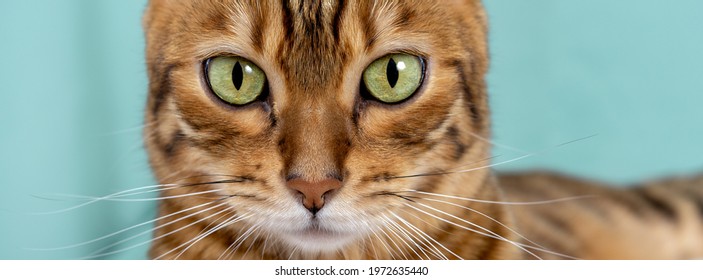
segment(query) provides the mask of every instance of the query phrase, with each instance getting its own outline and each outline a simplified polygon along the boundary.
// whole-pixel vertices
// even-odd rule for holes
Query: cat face
[[[274,1],[161,1],[151,1],[145,19],[150,87],[146,115],[145,142],[156,177],[163,184],[174,184],[162,191],[161,216],[192,208],[172,218],[185,216],[202,227],[192,229],[195,233],[216,224],[221,238],[246,236],[268,240],[293,251],[311,254],[337,251],[386,234],[382,229],[397,222],[421,220],[422,213],[406,204],[415,191],[470,194],[478,191],[488,175],[488,170],[454,174],[450,171],[485,165],[489,146],[478,138],[488,137],[487,105],[483,79],[487,66],[484,14],[478,1]],[[436,222],[412,223],[422,231],[437,226]]]

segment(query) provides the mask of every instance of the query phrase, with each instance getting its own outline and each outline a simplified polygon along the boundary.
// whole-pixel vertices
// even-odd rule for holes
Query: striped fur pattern
[[[146,111],[145,142],[153,172],[163,186],[150,257],[160,259],[508,259],[535,258],[685,258],[701,256],[701,191],[681,185],[674,194],[664,187],[650,187],[633,191],[612,191],[587,183],[544,174],[497,176],[490,170],[489,116],[484,77],[488,67],[486,16],[479,0],[431,1],[317,1],[151,0],[144,18],[147,43],[147,60],[150,85]],[[400,52],[421,56],[426,64],[425,80],[415,94],[403,103],[390,105],[364,98],[360,93],[361,73],[372,61],[387,54]],[[267,76],[266,99],[244,106],[232,106],[221,101],[209,90],[204,75],[204,60],[221,55],[242,56],[259,66]],[[301,194],[290,187],[295,180],[315,183],[333,181],[342,186],[323,194],[324,206],[312,212],[302,205]],[[540,200],[594,193],[604,201],[589,199],[532,206],[506,205],[502,201]],[[663,245],[650,248],[631,248],[631,236]],[[678,193],[697,194],[696,198],[676,203]]]

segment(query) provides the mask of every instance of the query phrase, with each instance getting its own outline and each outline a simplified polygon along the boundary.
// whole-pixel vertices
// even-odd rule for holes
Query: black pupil
[[[386,73],[389,84],[391,88],[394,88],[398,80],[399,74],[396,63],[393,59],[394,58],[390,58],[390,59],[387,66]]]
[[[232,73],[232,80],[236,90],[240,90],[243,80],[243,72],[241,64],[238,62],[235,63]]]

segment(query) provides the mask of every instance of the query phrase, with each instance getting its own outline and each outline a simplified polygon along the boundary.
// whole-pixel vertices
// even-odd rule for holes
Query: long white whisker
[[[297,249],[298,251],[298,247],[296,245],[295,249],[294,247],[292,251],[291,249],[291,252],[288,258],[288,260],[291,260],[293,256],[296,251]]]
[[[473,168],[450,172],[453,173],[460,173],[473,171],[492,167],[506,164],[520,160],[540,154],[556,148],[560,147],[576,142],[581,141],[597,136],[597,134],[593,134],[588,136],[565,142],[546,149],[541,150],[537,152],[528,153],[524,155],[511,159],[481,167]]]
[[[216,190],[212,190],[197,192],[193,192],[185,194],[169,196],[163,196],[155,198],[133,198],[129,199],[119,198],[111,198],[103,199],[99,197],[84,196],[76,195],[65,195],[68,197],[97,200],[98,199],[106,201],[134,202],[153,201],[158,201],[172,199],[176,198],[180,198],[205,194],[214,193],[223,191],[219,189],[214,189]]]
[[[481,136],[477,134],[470,131],[468,131],[469,134],[478,139],[485,142],[490,144],[495,147],[498,147],[517,152],[524,154],[528,154],[533,153],[519,148],[518,148],[508,145],[499,143]]]
[[[157,257],[154,259],[159,259],[184,246],[189,243],[191,244],[186,247],[173,259],[177,259],[190,248],[195,244],[206,237],[215,232],[223,228],[233,224],[242,220],[250,216],[238,216],[234,215],[232,218],[212,229],[203,234],[196,236],[196,238],[190,240]]]
[[[161,259],[162,257],[167,255],[173,251],[178,249],[184,246],[187,246],[177,254],[173,259],[174,260],[178,259],[189,249],[195,244],[206,237],[220,229],[224,227],[229,225],[229,223],[240,217],[235,214],[228,218],[223,222],[214,227],[196,235],[196,236],[188,241],[183,243],[175,248],[161,255],[154,259]]]
[[[442,254],[438,254],[429,247],[433,244],[428,245],[427,240],[421,235],[416,232],[411,228],[407,229],[400,224],[396,222],[396,226],[407,235],[425,256],[429,260],[434,259],[427,254],[428,253],[439,259],[443,259]],[[405,221],[402,221],[404,225],[408,226]]]
[[[494,236],[494,238],[505,241],[514,245],[536,258],[541,259],[533,253],[526,249],[531,249],[563,257],[572,259],[576,259],[575,257],[552,251],[545,248],[537,247],[525,244],[518,242],[512,241],[497,234],[476,224],[456,216],[430,206],[423,204],[424,203],[414,202],[420,205],[456,219],[463,222],[471,225],[485,231]],[[471,231],[485,236],[492,237],[473,230]],[[462,227],[468,230],[468,228]]]
[[[146,127],[151,126],[157,123],[156,121],[153,121],[149,123],[146,123],[136,126],[124,129],[117,130],[100,134],[100,136],[112,136],[125,133],[137,131],[142,131],[142,129]]]
[[[235,241],[222,252],[218,258],[218,259],[222,259],[226,256],[228,258],[233,254],[246,239],[250,234],[254,232],[259,225],[258,224],[251,227],[246,231],[239,236]],[[232,249],[231,253],[229,250]]]
[[[406,220],[394,213],[391,213],[393,216],[407,226],[421,238],[424,240],[423,244],[428,244],[424,246],[430,245],[428,246],[432,247],[427,249],[435,256],[439,259],[449,260],[448,259],[432,242],[433,240],[435,243],[439,243],[437,241],[430,237],[431,241],[426,238],[427,234],[420,230],[415,226],[410,223]]]
[[[392,227],[388,229],[395,235],[395,236],[399,238],[401,242],[403,242],[406,246],[408,248],[419,258],[421,258],[420,255],[413,247],[419,247],[413,240],[406,235],[405,239],[398,234],[392,229],[395,228],[397,229],[397,224],[384,215],[383,218],[388,222],[389,222]],[[409,243],[404,240],[409,239],[409,241],[413,243],[414,246],[410,245]],[[401,235],[404,232],[400,231]]]
[[[269,232],[263,242],[263,247],[261,251],[261,259],[263,260],[265,256],[265,254],[268,244],[268,242],[271,238],[271,233]]]
[[[494,222],[512,232],[521,238],[531,243],[540,248],[547,249],[533,241],[529,239],[523,235],[494,218],[479,211],[469,207],[450,202],[434,199],[417,197],[420,199],[428,200],[446,204],[458,207],[472,212],[482,216]]]
[[[380,228],[381,232],[389,239],[402,255],[405,260],[408,260],[408,258],[404,251],[395,241],[385,230],[384,228]]]
[[[442,221],[483,236],[493,238],[507,242],[517,247],[536,258],[541,259],[537,255],[526,249],[520,244],[516,242],[503,237],[474,223],[466,221],[453,215],[426,205],[421,203],[415,202],[417,204],[430,209],[449,216],[469,224],[489,233],[482,232],[478,230],[466,227],[450,221],[446,219],[442,218],[406,203],[406,207],[407,206],[416,210],[420,212],[431,216]]]
[[[515,158],[483,166],[474,168],[459,170],[450,170],[442,172],[422,174],[407,175],[399,176],[395,176],[392,178],[405,178],[425,176],[438,175],[444,175],[458,173],[462,173],[485,169],[506,164],[510,163],[540,154],[545,152],[565,145],[584,140],[597,136],[597,134],[592,135],[573,140],[559,144],[549,148],[536,152],[529,153]],[[472,163],[468,165],[472,165],[476,163]]]
[[[382,239],[377,233],[376,230],[372,230],[371,233],[373,233],[376,237],[386,249],[386,250],[393,259],[395,259],[395,257],[393,253],[392,255],[392,251],[389,246],[391,246]],[[382,228],[378,228],[376,229],[380,229]],[[369,242],[373,242],[372,240]]]
[[[402,192],[410,192],[428,195],[461,200],[473,202],[489,204],[512,205],[539,205],[555,203],[564,202],[597,197],[596,195],[589,195],[575,196],[556,199],[536,201],[516,202],[512,202],[496,201],[476,199],[462,197],[458,196],[434,193],[408,189]]]
[[[427,253],[431,254],[437,259],[448,259],[433,245],[428,239],[423,236],[423,232],[419,231],[410,223],[406,220],[394,213],[391,213],[396,219],[404,224],[408,229],[404,228],[399,224],[397,224],[402,230],[412,237],[419,249],[422,250],[426,257],[430,260],[432,259]]]
[[[75,244],[60,247],[50,248],[26,248],[30,250],[45,251],[61,250],[75,248],[109,238],[111,237],[138,227],[158,221],[176,215],[211,204],[221,201],[226,198],[221,199],[201,204],[166,215],[144,222],[131,226],[109,234],[87,241]]]
[[[449,249],[445,247],[442,243],[437,241],[433,238],[427,234],[421,231],[416,226],[416,228],[426,236],[431,239],[437,244],[454,256],[459,260],[463,260],[463,258]],[[407,214],[412,216],[416,218],[426,224],[436,229],[441,230],[428,222],[422,219],[416,215],[415,214],[403,209],[400,210],[402,210]]]
[[[374,254],[375,259],[378,260],[379,258],[378,253],[375,246],[373,241],[369,232],[367,232],[366,235],[368,241],[366,242],[370,245],[366,246],[365,246],[367,251],[369,251],[369,253],[373,252]],[[360,243],[364,241],[362,240],[358,241],[360,242]],[[368,250],[372,250],[370,251]]]
[[[109,199],[105,199],[102,197],[80,195],[55,193],[53,194],[45,194],[39,197],[49,199],[47,196],[52,196],[66,198],[72,198],[88,200],[98,200],[121,201],[131,201],[129,200],[120,200],[114,199],[123,197],[140,195],[150,193],[154,193],[174,189],[193,186],[195,184],[161,184],[163,185],[146,186],[152,190],[141,191],[137,192],[131,192],[120,194],[111,194]],[[138,189],[132,189],[136,191]]]
[[[252,238],[253,242],[252,242],[244,253],[243,256],[246,256],[250,251],[252,247],[255,243],[257,239],[258,239],[262,232],[258,230],[262,227],[259,225],[257,225],[256,234],[257,235]],[[237,249],[238,248],[235,248],[235,252]],[[242,244],[244,242],[243,240]],[[241,247],[241,244],[240,245]]]
[[[122,252],[160,239],[182,230],[186,228],[196,224],[227,211],[232,211],[229,207],[219,211],[213,214],[193,222],[189,224],[167,233],[159,236],[152,239],[129,247],[107,253],[97,254],[107,249],[123,243],[160,228],[176,222],[183,219],[190,217],[217,207],[226,205],[228,203],[223,203],[214,206],[180,218],[178,219],[143,232],[107,246],[100,249],[92,253],[88,256],[81,259],[92,259],[100,257],[114,254]]]
[[[93,200],[86,202],[70,207],[58,210],[46,212],[32,213],[28,213],[31,215],[48,215],[62,213],[66,212],[86,206],[100,201],[109,199],[114,197],[120,195],[138,190],[153,188],[158,188],[162,186],[174,186],[174,184],[163,184],[159,185],[154,185],[135,188],[118,192],[104,196],[98,197]]]

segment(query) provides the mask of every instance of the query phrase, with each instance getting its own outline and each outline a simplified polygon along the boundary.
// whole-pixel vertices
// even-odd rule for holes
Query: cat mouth
[[[299,232],[300,235],[303,236],[311,238],[320,238],[331,237],[339,236],[344,235],[338,232],[322,228],[316,225],[313,225],[306,228]]]
[[[287,234],[285,239],[290,243],[306,251],[316,252],[325,251],[334,251],[346,245],[355,239],[353,234],[324,228],[315,223],[299,230],[290,232]]]
[[[338,231],[332,230],[323,226],[317,219],[312,219],[310,224],[306,226],[300,230],[294,233],[303,239],[307,239],[314,240],[320,239],[340,237],[346,234]]]

